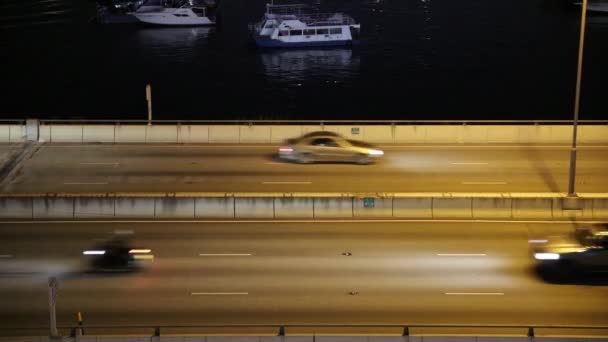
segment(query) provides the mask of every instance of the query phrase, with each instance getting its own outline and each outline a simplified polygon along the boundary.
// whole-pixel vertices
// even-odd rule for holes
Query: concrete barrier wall
[[[209,143],[209,126],[188,125],[182,126],[181,124],[178,128],[178,143],[187,144],[191,143],[196,144],[205,143]]]
[[[60,339],[51,339],[47,337],[22,337],[16,338],[0,337],[0,341],[47,342],[61,341],[68,342],[535,342],[598,342],[606,340],[605,336],[569,337],[565,336],[555,337],[546,337],[540,336],[526,338],[525,334],[518,331],[517,336],[500,336],[500,334],[475,336],[471,335],[466,336],[458,335],[452,336],[428,334],[423,333],[419,336],[389,336],[379,333],[375,336],[363,336],[359,334],[351,336],[347,333],[340,334],[336,333],[314,333],[314,336],[198,336],[194,334],[180,333],[162,334],[168,328],[160,331],[162,336],[139,335],[115,336],[110,334],[97,336],[89,334],[78,338],[70,337],[64,337]]]
[[[608,196],[580,198],[581,209],[571,210],[564,205],[564,199],[556,197],[528,198],[482,196],[478,197],[388,197],[376,198],[354,197],[284,197],[271,195],[264,197],[113,197],[93,196],[89,197],[74,195],[63,197],[55,195],[49,197],[0,197],[0,218],[31,219],[81,219],[88,218],[111,219],[245,219],[249,218],[282,219],[294,218],[321,219],[359,218],[434,219],[569,220],[608,220]]]
[[[96,126],[87,125],[83,126],[83,130],[82,143],[113,143],[115,140],[115,125],[102,125]]]
[[[275,217],[280,219],[281,218],[314,218],[314,200],[311,198],[278,198],[274,200],[275,208]]]
[[[26,126],[20,125],[10,125],[9,128],[10,137],[9,142],[14,143],[18,143],[25,142],[26,140]]]
[[[39,126],[39,137],[41,141],[59,143],[87,143],[91,142],[114,143],[267,143],[278,144],[289,138],[296,137],[308,132],[323,130],[337,132],[348,138],[363,140],[380,144],[483,144],[487,143],[518,144],[570,144],[572,137],[572,127],[567,125],[422,125],[152,125],[140,124],[118,125],[76,125],[44,124]],[[608,144],[608,125],[580,125],[578,137],[580,144]],[[0,142],[25,142],[25,125],[0,125]]]

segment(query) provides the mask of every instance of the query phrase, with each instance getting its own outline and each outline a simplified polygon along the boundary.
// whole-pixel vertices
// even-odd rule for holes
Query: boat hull
[[[256,46],[264,48],[291,48],[314,47],[337,47],[352,46],[357,44],[357,42],[349,39],[347,40],[341,40],[319,41],[295,42],[284,42],[279,40],[264,38],[255,38]]]
[[[172,18],[156,16],[152,16],[140,15],[135,14],[134,16],[142,23],[147,25],[156,26],[211,26],[216,24],[208,18],[196,18],[184,20],[182,17],[178,20],[173,20]]]

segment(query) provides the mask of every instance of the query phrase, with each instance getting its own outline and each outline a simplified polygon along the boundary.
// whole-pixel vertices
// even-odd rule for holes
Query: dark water
[[[154,119],[570,119],[573,111],[579,21],[578,12],[557,0],[323,0],[327,9],[348,12],[362,23],[362,45],[357,49],[261,51],[252,48],[248,39],[248,23],[257,21],[264,12],[264,0],[223,0],[223,25],[218,29],[196,28],[147,28],[134,25],[98,25],[89,21],[94,13],[94,2],[82,0],[1,0],[0,5],[0,117],[142,119],[146,118],[145,83],[153,85]],[[608,21],[607,17],[590,17],[587,35],[581,117],[585,119],[607,119],[608,107],[606,80],[608,76]]]

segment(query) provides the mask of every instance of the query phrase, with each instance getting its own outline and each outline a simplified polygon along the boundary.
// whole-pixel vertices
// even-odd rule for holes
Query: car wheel
[[[372,162],[371,158],[368,155],[360,154],[356,157],[356,163],[360,165],[366,165],[371,163]]]
[[[298,162],[301,164],[310,164],[314,162],[314,159],[310,153],[303,153],[299,155]]]

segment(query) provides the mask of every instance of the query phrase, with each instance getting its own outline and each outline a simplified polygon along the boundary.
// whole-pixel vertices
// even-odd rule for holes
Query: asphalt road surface
[[[7,192],[178,192],[182,191],[259,192],[490,192],[552,192],[567,191],[570,153],[568,147],[480,146],[417,146],[385,147],[386,157],[374,165],[327,164],[303,165],[277,161],[272,158],[277,146],[107,145],[46,145],[39,149],[32,158],[22,163],[20,171],[14,174],[2,191]],[[608,146],[602,147],[583,147],[578,151],[577,192],[608,192]]]
[[[316,222],[231,222],[49,223],[0,223],[0,331],[6,334],[16,327],[48,327],[47,278],[56,275],[60,282],[57,303],[59,325],[75,325],[77,311],[82,312],[87,325],[155,325],[248,324],[489,324],[608,325],[608,287],[605,282],[574,281],[564,284],[548,283],[533,272],[527,240],[573,229],[570,223],[446,222]],[[155,258],[143,271],[130,274],[88,274],[82,250],[117,233],[133,235],[139,247],[151,248]]]

